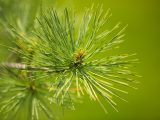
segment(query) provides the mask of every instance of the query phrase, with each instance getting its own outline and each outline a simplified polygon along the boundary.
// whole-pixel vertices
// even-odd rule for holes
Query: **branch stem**
[[[48,72],[62,72],[66,70],[67,69],[61,69],[63,68],[59,69],[51,69],[47,67],[36,67],[29,65],[28,65],[21,63],[2,63],[1,62],[0,67],[3,67],[12,69],[27,70],[38,70]]]

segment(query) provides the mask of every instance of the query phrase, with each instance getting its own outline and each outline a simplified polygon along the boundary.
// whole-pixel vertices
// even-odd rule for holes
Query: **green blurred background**
[[[56,6],[57,8],[61,8],[68,7],[74,10],[79,13],[85,9],[83,8],[90,7],[94,3],[95,5],[99,4],[103,4],[105,9],[111,8],[113,15],[111,19],[111,25],[116,23],[120,21],[124,24],[128,24],[129,26],[126,31],[126,40],[123,44],[120,50],[123,53],[131,53],[135,52],[139,54],[137,56],[140,60],[140,64],[137,65],[136,70],[143,77],[137,78],[140,82],[140,85],[138,85],[139,90],[130,90],[129,95],[125,96],[129,102],[125,103],[122,101],[118,102],[119,106],[119,113],[116,112],[108,106],[109,114],[106,115],[98,104],[94,102],[90,101],[88,97],[85,97],[83,104],[76,104],[76,111],[66,110],[63,116],[61,116],[61,120],[160,120],[160,79],[158,73],[160,74],[160,41],[159,43],[160,37],[160,0],[47,0],[43,2],[48,6]],[[3,38],[3,33],[1,32],[0,43],[11,44]],[[8,51],[0,49],[0,58],[6,55]],[[38,0],[37,1],[33,0],[34,4],[38,4]]]

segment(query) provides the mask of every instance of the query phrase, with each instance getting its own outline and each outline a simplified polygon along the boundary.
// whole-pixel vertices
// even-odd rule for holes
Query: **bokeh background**
[[[42,2],[46,8],[49,7],[63,8],[66,7],[73,9],[80,14],[86,7],[90,7],[94,3],[95,5],[102,4],[104,5],[104,9],[106,10],[110,8],[113,14],[113,15],[110,21],[110,25],[114,24],[120,21],[124,24],[128,24],[129,25],[126,31],[125,44],[124,42],[119,51],[123,53],[137,53],[136,57],[140,59],[140,64],[137,65],[135,69],[142,77],[137,79],[141,82],[138,86],[139,90],[130,90],[130,94],[124,97],[130,102],[126,103],[122,101],[118,102],[119,113],[116,112],[108,106],[109,114],[106,115],[99,105],[97,103],[90,101],[88,97],[84,96],[84,100],[83,104],[76,104],[76,111],[67,110],[63,113],[65,114],[61,116],[60,120],[160,120],[160,59],[160,0],[46,0]],[[9,39],[10,38],[6,38],[5,33],[1,25],[0,28],[0,44],[12,45]],[[8,50],[0,46],[0,55],[1,61],[7,56]],[[33,8],[30,14],[34,12],[36,8],[36,6],[40,4],[40,0],[31,0],[32,6]],[[4,9],[8,10],[11,8],[6,8]]]

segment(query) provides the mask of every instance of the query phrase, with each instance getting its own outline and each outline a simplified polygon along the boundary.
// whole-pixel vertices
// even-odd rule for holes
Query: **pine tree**
[[[85,93],[89,96],[91,100],[97,101],[107,114],[106,108],[101,101],[103,98],[107,102],[117,111],[117,105],[115,101],[116,98],[126,101],[120,94],[123,93],[127,94],[128,92],[119,88],[119,86],[134,88],[138,82],[132,78],[138,75],[130,71],[131,66],[138,62],[138,59],[130,58],[136,54],[126,54],[110,56],[106,54],[110,50],[117,47],[121,42],[122,44],[125,35],[124,32],[127,26],[121,27],[120,23],[116,24],[112,29],[104,31],[102,28],[109,20],[111,16],[110,10],[104,11],[101,5],[97,7],[94,6],[86,10],[82,18],[76,17],[75,13],[66,9],[62,12],[57,12],[54,8],[45,12],[40,11],[37,9],[31,18],[30,13],[31,7],[26,8],[20,16],[16,15],[14,16],[3,9],[0,13],[4,17],[1,17],[1,23],[7,31],[7,34],[11,37],[14,47],[12,47],[1,45],[1,47],[7,47],[10,51],[10,57],[9,59],[1,63],[0,84],[0,116],[5,120],[9,120],[13,118],[17,119],[36,120],[43,119],[39,116],[44,116],[45,119],[56,119],[54,107],[59,107],[71,109],[75,109],[74,103],[79,100],[83,100],[82,97]],[[20,111],[25,111],[24,115],[26,115],[26,119],[21,116],[22,112]],[[1,1],[1,8],[6,5],[4,1]],[[16,12],[20,10],[22,6],[20,6]],[[15,58],[14,61],[10,58]]]

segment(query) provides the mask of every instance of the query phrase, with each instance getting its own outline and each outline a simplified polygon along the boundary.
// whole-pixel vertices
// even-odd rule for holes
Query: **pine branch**
[[[104,30],[102,28],[108,21],[111,15],[110,10],[104,12],[102,6],[94,7],[87,9],[83,16],[81,24],[75,19],[75,14],[65,9],[63,13],[59,13],[55,10],[50,10],[46,13],[42,13],[34,24],[35,27],[32,32],[27,31],[23,35],[16,26],[11,25],[10,30],[15,37],[14,37],[17,48],[13,48],[9,47],[10,50],[18,54],[20,61],[16,62],[5,62],[0,64],[0,68],[6,68],[13,72],[16,75],[12,78],[7,74],[1,76],[0,83],[0,97],[3,98],[0,102],[0,106],[2,103],[2,108],[0,112],[4,112],[6,115],[6,119],[10,119],[9,111],[14,111],[12,115],[14,116],[22,106],[22,103],[25,101],[27,105],[28,116],[27,120],[39,120],[39,113],[43,112],[46,116],[47,119],[53,120],[54,118],[51,107],[48,103],[54,104],[60,106],[74,109],[74,102],[79,100],[82,95],[87,94],[92,100],[97,101],[107,114],[106,108],[101,101],[102,98],[107,101],[110,106],[117,111],[117,105],[115,101],[117,98],[123,101],[127,101],[121,96],[121,93],[128,94],[127,90],[122,88],[126,87],[135,89],[137,82],[133,78],[138,76],[130,71],[130,67],[134,65],[138,60],[129,57],[134,57],[134,54],[126,54],[110,56],[106,54],[108,50],[118,46],[119,44],[123,42],[124,32],[126,27],[121,27],[119,23],[114,26],[110,29]],[[25,23],[20,27],[26,29]],[[122,86],[120,89],[119,86]]]
[[[6,68],[12,69],[27,70],[33,70],[31,71],[37,70],[35,71],[39,70],[37,71],[51,72],[56,72],[54,73],[62,72],[68,69],[59,69],[55,70],[57,69],[54,70],[46,67],[35,67],[28,65],[20,63],[2,63],[0,66]]]

